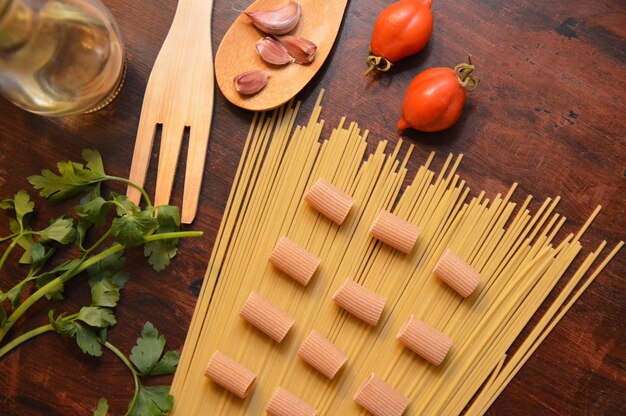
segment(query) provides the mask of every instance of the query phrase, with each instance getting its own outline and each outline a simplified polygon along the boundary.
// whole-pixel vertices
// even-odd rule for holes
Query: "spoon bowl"
[[[242,13],[234,22],[223,38],[215,57],[215,74],[218,86],[226,98],[232,103],[247,110],[262,111],[276,108],[292,98],[313,78],[328,56],[337,36],[348,0],[333,0],[329,1],[311,0],[299,0],[302,10],[300,22],[289,34],[306,38],[317,45],[317,55],[311,64],[303,65],[294,63],[280,66],[265,63],[255,49],[255,42],[266,35],[257,29],[246,15]],[[234,79],[238,74],[252,70],[262,70],[269,71],[271,75],[266,87],[256,94],[248,96],[242,95],[237,92],[234,85]],[[256,0],[245,11],[270,10],[280,8],[287,4],[288,0]]]

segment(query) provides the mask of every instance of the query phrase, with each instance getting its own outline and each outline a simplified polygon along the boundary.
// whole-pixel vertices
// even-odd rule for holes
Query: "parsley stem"
[[[1,259],[0,260],[0,271],[4,265],[5,262],[9,255],[18,243],[18,241],[22,238],[21,233],[19,233],[16,238],[15,237],[9,246],[4,253]]]
[[[132,399],[128,406],[128,410],[126,413],[126,415],[130,414],[128,412],[133,408],[137,398],[140,386],[139,374],[135,369],[131,362],[126,358],[126,356],[113,345],[106,341],[103,345],[116,355],[128,368],[131,372],[133,376],[134,380],[135,387],[135,391]]]
[[[4,242],[5,241],[13,238],[19,235],[19,233],[16,233],[9,235],[5,237],[0,238],[0,242]]]
[[[125,248],[122,244],[117,243],[109,248],[85,260],[74,268],[51,281],[36,291],[14,310],[0,329],[0,343],[15,323],[32,305],[47,294],[63,289],[63,284],[72,278],[111,255]],[[178,238],[199,237],[204,233],[200,231],[185,231],[183,232],[174,232],[155,234],[145,237],[146,242]]]
[[[107,175],[106,174],[105,179],[118,181],[121,182],[125,183],[135,188],[140,191],[147,204],[151,207],[153,206],[151,200],[145,190],[140,186],[134,182],[128,179],[121,177]]]
[[[109,237],[112,231],[110,228],[106,233],[104,233],[98,241],[97,241],[90,247],[84,251],[83,256],[85,256],[92,252],[94,250]]]
[[[12,350],[30,339],[47,332],[54,331],[54,327],[50,324],[47,324],[34,329],[30,331],[25,333],[8,343],[0,349],[0,359]]]

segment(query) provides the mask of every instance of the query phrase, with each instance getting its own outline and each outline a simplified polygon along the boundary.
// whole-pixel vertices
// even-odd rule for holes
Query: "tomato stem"
[[[462,63],[454,67],[454,71],[458,79],[459,83],[465,90],[470,91],[475,90],[478,84],[480,79],[470,75],[475,70],[475,66],[471,62],[471,57],[468,58],[468,63]]]
[[[388,71],[393,65],[390,61],[385,58],[373,55],[368,55],[367,62],[369,67],[365,74],[363,75],[367,76],[371,71],[376,70],[382,72]]]

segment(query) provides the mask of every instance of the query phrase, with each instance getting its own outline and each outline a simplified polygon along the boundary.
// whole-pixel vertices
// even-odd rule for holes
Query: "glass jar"
[[[122,41],[117,25],[106,7],[98,0],[0,0],[0,94],[19,107],[34,113],[50,116],[71,115],[95,111],[109,104],[118,93],[124,80],[126,64]]]

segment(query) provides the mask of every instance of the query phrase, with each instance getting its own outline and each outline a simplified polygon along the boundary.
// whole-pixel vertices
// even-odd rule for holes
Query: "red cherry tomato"
[[[431,10],[431,0],[402,0],[390,5],[381,12],[374,25],[370,48],[370,55],[367,60],[371,70],[376,69],[383,71],[388,70],[392,64],[401,59],[419,52],[426,46],[433,29],[433,18]]]
[[[472,91],[478,85],[478,79],[470,76],[475,67],[471,63],[457,65],[454,69],[448,68],[431,68],[420,73],[412,80],[405,94],[402,111],[402,115],[397,126],[400,130],[411,128],[425,132],[437,132],[447,129],[456,123],[460,117],[467,97],[467,91]]]

